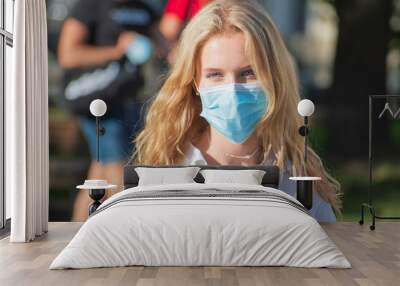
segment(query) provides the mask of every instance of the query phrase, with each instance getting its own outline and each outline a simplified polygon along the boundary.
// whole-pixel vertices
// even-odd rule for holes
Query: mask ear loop
[[[198,87],[194,79],[193,82],[193,86],[195,93],[196,96],[200,96],[199,88]]]

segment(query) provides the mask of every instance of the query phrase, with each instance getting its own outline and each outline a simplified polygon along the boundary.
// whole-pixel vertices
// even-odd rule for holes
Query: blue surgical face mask
[[[257,124],[268,110],[268,97],[258,81],[253,83],[237,83],[225,84],[213,87],[200,88],[199,90],[202,103],[202,111],[200,115],[206,119],[210,125],[224,135],[229,140],[237,144],[242,143],[248,139],[255,129]]]

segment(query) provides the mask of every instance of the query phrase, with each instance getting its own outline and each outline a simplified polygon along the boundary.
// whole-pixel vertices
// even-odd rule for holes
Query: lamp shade
[[[97,117],[101,117],[102,116],[106,113],[107,109],[107,105],[106,104],[103,100],[97,99],[96,99],[92,101],[90,105],[90,110],[91,114]]]
[[[301,116],[306,117],[311,116],[314,112],[315,108],[314,104],[311,100],[305,99],[303,100],[301,100],[298,104],[298,108],[297,106],[298,112]]]

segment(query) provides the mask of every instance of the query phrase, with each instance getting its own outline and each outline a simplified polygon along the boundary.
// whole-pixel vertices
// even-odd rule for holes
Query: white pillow
[[[242,184],[261,185],[264,176],[266,172],[262,170],[230,170],[208,169],[199,171],[205,179],[205,183],[231,183]]]
[[[175,184],[191,183],[195,183],[194,179],[201,168],[197,167],[184,167],[172,168],[142,167],[138,167],[134,169],[137,173],[139,178],[138,186],[152,185]]]

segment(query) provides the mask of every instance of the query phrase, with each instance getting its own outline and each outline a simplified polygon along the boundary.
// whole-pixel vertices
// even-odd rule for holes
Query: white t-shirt
[[[330,204],[322,199],[318,192],[313,192],[313,206],[309,212],[317,221],[322,222],[336,222],[336,217],[334,213]],[[289,170],[292,169],[288,165],[285,170],[281,170],[280,175],[279,189],[292,196],[296,198],[296,182],[289,179],[290,175]],[[191,144],[187,152],[186,157],[183,163],[185,165],[207,165],[207,162],[199,149]],[[267,162],[264,163],[267,164]]]

